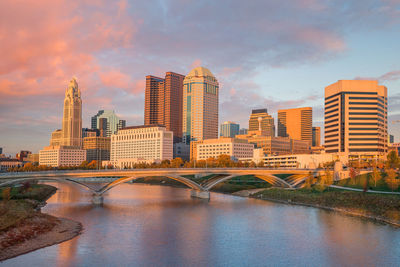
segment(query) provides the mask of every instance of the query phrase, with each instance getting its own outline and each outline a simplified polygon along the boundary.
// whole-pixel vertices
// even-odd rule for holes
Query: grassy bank
[[[348,191],[343,191],[334,189],[318,190],[316,188],[310,189],[287,190],[276,188],[271,188],[252,195],[251,197],[269,200],[273,200],[295,204],[300,204],[332,209],[346,212],[355,215],[367,217],[391,223],[400,226],[400,196],[396,195],[376,194]]]
[[[352,188],[363,189],[366,184],[369,190],[371,190],[392,192],[400,192],[400,187],[399,187],[395,189],[390,188],[390,185],[388,184],[386,179],[387,175],[383,172],[382,171],[381,178],[375,181],[371,175],[369,174],[364,174],[356,176],[354,179],[349,179],[351,178],[341,180],[334,183],[335,185],[348,187]],[[397,183],[399,183],[400,181],[397,177]]]
[[[39,201],[44,201],[48,199],[49,197],[55,193],[57,189],[56,187],[44,184],[30,184],[26,185],[17,187],[4,187],[0,188],[0,200],[7,198],[8,192],[6,195],[4,191],[9,190],[9,195],[10,199],[31,199]]]

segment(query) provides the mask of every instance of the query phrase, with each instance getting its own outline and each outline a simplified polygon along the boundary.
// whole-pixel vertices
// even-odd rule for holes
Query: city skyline
[[[83,127],[90,127],[90,115],[101,109],[114,109],[122,119],[126,119],[128,125],[140,125],[143,119],[145,76],[151,73],[159,77],[169,70],[186,75],[192,67],[201,65],[211,69],[220,83],[220,122],[232,120],[246,128],[251,109],[267,108],[276,121],[278,109],[308,106],[313,108],[314,126],[323,126],[323,98],[325,87],[340,80],[359,78],[375,78],[388,88],[388,118],[389,134],[395,135],[395,142],[399,141],[400,123],[393,125],[391,121],[400,119],[400,70],[397,50],[399,21],[398,16],[399,4],[395,1],[369,1],[361,4],[356,1],[346,1],[346,6],[340,2],[330,5],[321,1],[294,1],[292,7],[271,3],[258,3],[253,6],[235,2],[225,12],[222,4],[214,4],[215,10],[204,14],[207,4],[199,3],[199,8],[179,17],[175,16],[177,12],[191,11],[190,4],[172,3],[149,11],[152,4],[129,1],[108,5],[100,0],[96,6],[80,4],[71,5],[63,1],[54,3],[50,1],[35,5],[26,4],[28,13],[16,3],[4,1],[0,5],[2,10],[11,10],[2,16],[7,35],[16,37],[1,40],[0,47],[3,51],[10,51],[0,64],[0,103],[1,118],[0,137],[5,154],[14,154],[23,148],[35,152],[47,144],[52,130],[61,128],[62,108],[59,104],[62,100],[66,82],[74,75],[78,77],[85,101],[82,112]],[[228,14],[240,11],[250,19],[239,23]],[[99,20],[98,14],[102,14],[100,22],[101,27],[93,28],[93,21]],[[224,34],[225,24],[230,28],[229,38]],[[193,25],[206,21],[202,30]],[[161,28],[154,27],[164,18]],[[31,138],[36,142],[24,143]],[[52,12],[42,13],[43,8]],[[213,41],[202,43],[201,39]],[[107,29],[114,33],[107,35]],[[15,36],[12,32],[22,33]],[[160,49],[160,42],[165,46]]]

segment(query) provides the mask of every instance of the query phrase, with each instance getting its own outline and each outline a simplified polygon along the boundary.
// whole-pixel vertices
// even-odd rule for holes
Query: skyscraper
[[[369,80],[339,80],[339,81],[326,87],[325,90],[325,147],[327,153],[346,153],[352,156],[383,156],[387,151],[387,87],[379,85],[377,81]]]
[[[303,108],[286,109],[278,110],[278,136],[285,137],[289,137],[293,139],[307,141],[312,144],[312,107],[301,107]]]
[[[230,121],[227,121],[220,125],[220,136],[223,137],[228,137],[233,138],[238,134],[239,134],[240,125]]]
[[[188,143],[193,140],[198,141],[208,139],[218,138],[218,103],[219,85],[217,80],[209,70],[203,67],[198,67],[191,70],[184,80],[183,101],[183,136],[184,142]]]
[[[78,87],[77,83],[76,78],[72,78],[66,90],[65,94],[63,114],[62,129],[61,145],[65,146],[82,147],[82,108],[81,93]]]
[[[267,109],[254,109],[256,110],[252,110],[252,113],[249,120],[249,127],[248,131],[259,131],[261,130],[264,136],[275,136],[275,129],[274,118],[268,114]]]
[[[173,131],[174,135],[174,143],[181,141],[182,135],[182,106],[183,84],[184,75],[179,74],[172,72],[166,72],[165,79],[149,75],[146,78],[145,105],[145,116],[144,121],[145,125],[164,125],[167,131]]]
[[[315,147],[319,147],[321,144],[321,128],[319,127],[312,127],[312,146]]]
[[[100,136],[105,137],[111,137],[111,135],[116,133],[118,130],[124,128],[126,124],[126,120],[121,120],[115,113],[113,110],[99,110],[97,114],[91,118],[91,128],[94,129],[98,129],[100,132]]]

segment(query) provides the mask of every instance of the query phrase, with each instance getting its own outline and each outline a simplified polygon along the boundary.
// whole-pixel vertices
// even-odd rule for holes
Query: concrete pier
[[[210,199],[210,193],[209,191],[205,191],[191,190],[191,197],[193,198]]]
[[[92,197],[92,203],[96,205],[102,205],[103,203],[103,196],[101,195],[94,194]]]

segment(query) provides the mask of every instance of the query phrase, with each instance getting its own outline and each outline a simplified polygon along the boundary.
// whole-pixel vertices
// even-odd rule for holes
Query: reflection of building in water
[[[74,264],[77,252],[79,236],[67,241],[63,242],[58,245],[58,249],[57,266],[73,266]]]

